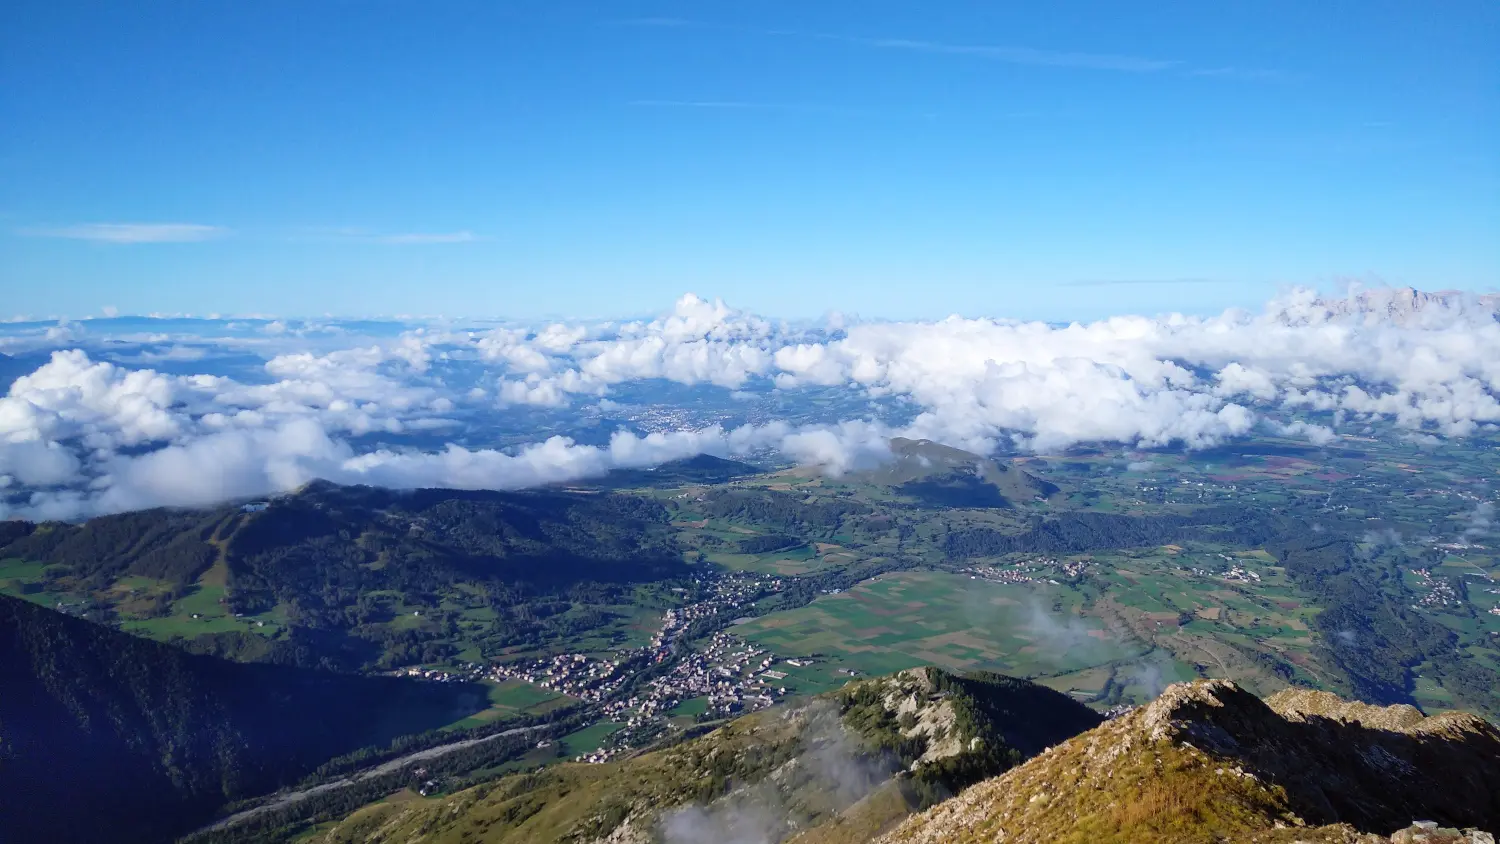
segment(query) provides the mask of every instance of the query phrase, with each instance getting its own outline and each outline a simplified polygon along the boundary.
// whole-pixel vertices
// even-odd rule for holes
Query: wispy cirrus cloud
[[[1210,285],[1231,284],[1236,282],[1230,279],[1201,277],[1180,277],[1178,278],[1155,278],[1084,279],[1061,282],[1060,286],[1077,287],[1143,286],[1160,285]]]
[[[818,35],[814,37],[847,42],[881,49],[928,53],[973,56],[1012,64],[1145,73],[1164,71],[1180,66],[1182,62],[1126,55],[1049,50],[1018,46],[973,45],[898,38],[861,38],[855,37]]]
[[[758,113],[789,113],[813,115],[864,116],[907,116],[888,112],[811,103],[798,103],[731,100],[649,99],[639,99],[626,102],[629,107]]]
[[[299,230],[293,237],[299,240],[368,243],[398,245],[426,245],[470,243],[489,239],[468,229],[445,232],[385,232],[354,226],[336,226],[307,228]]]
[[[1024,46],[961,44],[910,38],[879,38],[794,30],[750,28],[665,17],[649,17],[615,21],[614,25],[651,28],[706,29],[782,38],[793,38],[845,43],[878,49],[969,56],[1015,64],[1133,72],[1154,72],[1172,69],[1181,65],[1179,61],[1116,54],[1048,50]]]
[[[631,18],[615,21],[615,25],[626,26],[667,28],[680,27],[703,26],[703,24],[681,18],[656,16],[658,17],[645,17]]]
[[[218,238],[228,234],[229,230],[223,227],[211,225],[182,223],[90,223],[61,226],[26,227],[16,231],[23,236],[82,240],[95,242],[125,244],[198,242]]]
[[[873,37],[798,30],[753,28],[668,17],[647,17],[613,21],[613,25],[665,29],[703,29],[779,38],[815,40],[848,44],[882,50],[974,57],[1008,64],[1146,74],[1172,72],[1194,77],[1265,81],[1285,79],[1289,76],[1283,71],[1232,66],[1193,67],[1184,61],[1126,54],[1048,49],[1019,45],[966,44],[915,38]]]
[[[760,109],[773,110],[789,109],[802,110],[818,107],[792,104],[753,102],[749,101],[715,100],[637,99],[629,101],[627,105],[638,107],[671,108],[738,109],[755,110]]]
[[[467,230],[452,232],[418,232],[381,235],[375,238],[378,242],[397,245],[426,245],[468,243],[483,240],[483,237]]]
[[[1286,80],[1290,75],[1282,71],[1256,68],[1246,68],[1230,66],[1199,68],[1188,70],[1186,75],[1198,77],[1234,79],[1256,81],[1271,81]]]

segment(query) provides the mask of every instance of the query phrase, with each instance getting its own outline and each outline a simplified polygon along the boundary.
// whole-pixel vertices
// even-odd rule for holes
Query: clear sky
[[[660,311],[688,289],[770,315],[811,316],[833,309],[870,316],[1002,315],[1053,319],[1258,304],[1282,286],[1359,278],[1420,287],[1494,290],[1500,283],[1500,5],[1488,0],[1234,3],[680,2],[221,0],[8,0],[0,21],[0,316],[167,312],[280,314],[619,315]]]

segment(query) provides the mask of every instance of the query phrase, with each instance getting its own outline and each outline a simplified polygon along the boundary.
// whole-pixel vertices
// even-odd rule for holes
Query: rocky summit
[[[1410,706],[1379,707],[1347,702],[1327,693],[1292,688],[1262,700],[1226,680],[1206,680],[1169,686],[1157,700],[1058,745],[1019,766],[907,820],[878,840],[883,844],[976,844],[980,842],[1304,842],[1490,842],[1500,819],[1500,731],[1483,719],[1461,712],[1426,717]]]

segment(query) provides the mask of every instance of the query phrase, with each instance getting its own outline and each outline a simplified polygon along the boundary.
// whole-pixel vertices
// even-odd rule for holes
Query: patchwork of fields
[[[816,661],[805,670],[787,669],[800,688],[837,685],[847,679],[847,671],[879,674],[931,663],[958,671],[986,670],[1031,677],[1065,674],[1140,656],[1146,650],[1120,638],[1098,619],[1082,615],[1079,594],[1058,585],[1022,586],[992,583],[960,574],[936,571],[909,571],[883,575],[840,593],[822,596],[806,607],[780,612],[740,624],[734,630],[739,635],[784,656],[810,656]]]

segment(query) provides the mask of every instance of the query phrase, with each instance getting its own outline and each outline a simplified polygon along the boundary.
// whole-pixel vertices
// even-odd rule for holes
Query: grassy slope
[[[1472,715],[1450,714],[1424,719],[1413,708],[1348,705],[1323,692],[1281,693],[1266,704],[1226,682],[1201,682],[1173,686],[1153,703],[1062,744],[1019,767],[907,821],[880,840],[880,844],[975,844],[1003,839],[1009,844],[1068,842],[1084,844],[1282,840],[1278,827],[1320,827],[1295,836],[1306,842],[1344,840],[1353,829],[1386,835],[1418,816],[1456,825],[1492,826],[1500,814],[1500,731]]]
[[[1033,751],[1098,722],[1096,716],[1053,691],[1022,681],[988,675],[967,679],[925,670],[852,683],[805,706],[754,713],[680,744],[600,766],[569,763],[504,778],[457,793],[439,803],[369,805],[315,838],[323,844],[408,840],[418,835],[431,844],[472,840],[503,842],[589,841],[613,834],[616,841],[651,835],[667,810],[692,803],[706,807],[710,815],[732,805],[763,813],[771,805],[785,835],[814,826],[804,842],[863,841],[920,806],[923,796],[966,777],[996,772],[1021,755],[1012,745]],[[888,779],[892,771],[905,769],[930,749],[934,751],[914,775]],[[869,780],[856,791],[849,791],[850,770]],[[859,738],[849,745],[846,729]]]

